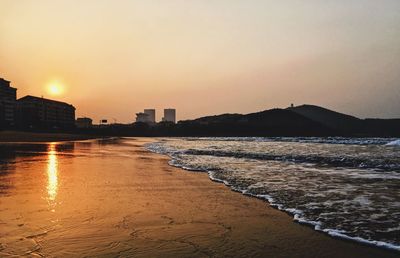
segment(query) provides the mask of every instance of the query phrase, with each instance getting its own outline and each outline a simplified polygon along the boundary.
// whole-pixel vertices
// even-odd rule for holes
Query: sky
[[[76,115],[91,117],[95,120],[107,119],[125,123],[134,121],[136,113],[148,108],[157,108],[157,120],[161,120],[163,108],[176,108],[178,120],[197,118],[201,116],[225,113],[249,113],[277,107],[284,108],[292,104],[315,104],[360,117],[400,118],[400,0],[283,0],[279,1],[259,0],[144,0],[140,1],[64,0],[0,0],[0,76],[8,80],[17,88],[18,97],[29,95],[42,96],[71,103],[76,107]]]

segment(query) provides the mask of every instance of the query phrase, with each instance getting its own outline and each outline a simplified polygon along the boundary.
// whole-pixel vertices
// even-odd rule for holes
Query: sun
[[[63,94],[64,92],[64,88],[62,84],[58,82],[52,82],[48,84],[47,90],[50,95],[54,96],[58,96]]]

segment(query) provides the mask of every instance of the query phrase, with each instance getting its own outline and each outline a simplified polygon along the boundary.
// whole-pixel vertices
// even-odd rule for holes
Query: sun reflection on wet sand
[[[47,173],[48,179],[47,188],[47,192],[48,196],[47,198],[50,202],[50,203],[54,202],[57,196],[58,184],[58,162],[55,148],[57,144],[53,143],[50,143],[48,149],[48,154]]]

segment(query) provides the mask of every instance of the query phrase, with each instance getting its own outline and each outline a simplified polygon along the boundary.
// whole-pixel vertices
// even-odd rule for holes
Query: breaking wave
[[[400,146],[400,139],[396,140],[390,142],[385,145],[389,146]]]
[[[398,224],[400,217],[400,152],[398,148],[387,148],[388,139],[380,138],[368,139],[352,144],[350,139],[342,140],[336,144],[332,143],[334,139],[278,138],[224,138],[186,138],[182,139],[165,140],[147,145],[151,151],[171,156],[170,165],[193,171],[206,171],[212,180],[223,183],[238,192],[266,200],[273,206],[293,215],[295,221],[311,225],[316,230],[321,231],[333,236],[400,251],[400,228]]]

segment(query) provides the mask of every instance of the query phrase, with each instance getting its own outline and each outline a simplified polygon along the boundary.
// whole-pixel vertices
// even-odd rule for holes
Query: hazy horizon
[[[146,108],[157,108],[157,120],[161,120],[163,108],[176,108],[178,120],[224,113],[249,113],[277,107],[284,108],[290,105],[313,104],[361,117],[399,118],[400,111],[400,1],[394,0],[374,1],[370,0],[304,1],[206,1],[177,1],[67,1],[23,1],[1,0],[0,5],[0,78],[12,81],[12,86],[18,88],[18,98],[27,95],[42,96],[71,103],[77,108],[76,116],[88,116],[97,121],[102,118],[124,122],[133,122],[136,113]]]

